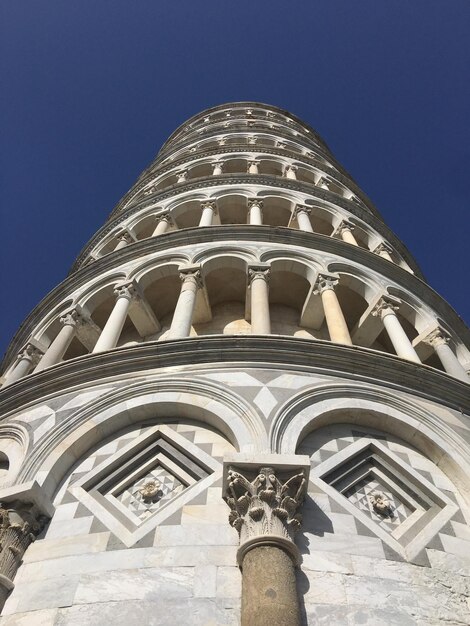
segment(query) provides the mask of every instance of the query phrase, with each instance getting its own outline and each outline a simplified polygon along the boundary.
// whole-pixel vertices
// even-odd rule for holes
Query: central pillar
[[[17,361],[15,365],[7,377],[4,386],[8,385],[27,375],[34,366],[37,365],[43,353],[34,345],[32,343],[28,343],[18,354]]]
[[[191,329],[192,321],[198,289],[202,287],[201,271],[197,268],[184,268],[180,269],[180,278],[182,281],[182,285],[179,297],[177,302],[172,321],[168,337],[170,339],[177,339],[189,337]]]
[[[267,266],[249,266],[248,273],[251,295],[251,326],[252,334],[270,334],[271,330],[269,306],[269,278],[270,268]]]
[[[377,304],[372,314],[381,318],[386,331],[395,350],[397,356],[418,363],[422,363],[414,349],[410,340],[403,329],[395,312],[399,307],[396,303],[386,298],[382,298]]]
[[[331,341],[348,345],[352,345],[352,341],[350,335],[341,307],[334,289],[339,280],[336,277],[324,274],[320,274],[317,279],[314,293],[321,293],[322,302],[328,329]]]
[[[358,245],[357,241],[353,235],[354,225],[346,221],[342,221],[337,228],[334,234],[336,234],[340,236],[344,242],[348,243],[355,246],[359,246]]]
[[[285,167],[284,173],[285,177],[289,179],[296,180],[296,176],[297,166],[291,165],[289,165]]]
[[[115,286],[114,291],[116,297],[116,301],[113,309],[92,352],[94,353],[102,352],[115,348],[120,336],[125,323],[131,302],[137,294],[136,288],[133,282],[119,284]]]
[[[125,247],[133,242],[132,236],[127,232],[122,232],[117,236],[118,242],[118,243],[114,249],[114,251],[117,251]]]
[[[223,161],[216,161],[212,163],[213,171],[213,175],[220,175],[223,173],[223,169],[224,163]]]
[[[373,251],[374,253],[383,258],[391,262],[393,262],[393,260],[391,256],[392,249],[384,243],[382,241]]]
[[[263,201],[255,198],[248,200],[249,224],[254,225],[262,225],[263,221],[262,219],[262,215]]]
[[[308,457],[296,457],[301,463],[286,463],[286,459],[276,455],[267,455],[264,459],[258,455],[256,463],[224,462],[224,484],[225,498],[230,508],[229,523],[239,532],[240,544],[237,554],[237,560],[242,572],[241,626],[300,626],[300,609],[296,586],[295,568],[300,564],[300,553],[294,542],[294,535],[301,525],[301,515],[297,512],[304,499],[307,489],[309,465]],[[272,461],[269,465],[259,465],[264,460]]]
[[[156,216],[157,225],[152,234],[152,236],[158,236],[165,233],[170,225],[172,224],[172,219],[169,212],[166,212]]]
[[[211,226],[212,224],[213,218],[216,213],[216,205],[215,201],[207,201],[201,203],[202,214],[200,220],[199,225],[200,227]]]
[[[428,344],[432,346],[447,373],[469,384],[470,380],[464,368],[448,344],[450,338],[444,330],[438,327],[428,335],[424,341]]]
[[[311,208],[304,205],[297,204],[295,208],[292,217],[297,219],[298,226],[300,230],[308,232],[314,232],[310,220]]]
[[[258,165],[259,167],[259,161],[255,160],[249,160],[247,163],[247,173],[252,174],[258,174],[259,172]]]
[[[57,336],[52,342],[37,366],[35,372],[41,371],[61,361],[74,337],[76,333],[78,325],[84,323],[83,318],[76,309],[71,309],[63,314],[60,318],[60,321],[63,326]]]

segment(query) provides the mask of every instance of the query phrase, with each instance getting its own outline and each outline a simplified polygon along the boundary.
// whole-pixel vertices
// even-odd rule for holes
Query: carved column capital
[[[330,181],[326,178],[322,176],[318,181],[316,185],[328,190],[330,189]]]
[[[381,242],[374,248],[373,253],[380,255],[382,253],[392,254],[393,250],[389,245],[384,242]]]
[[[61,315],[59,319],[61,324],[65,326],[71,326],[76,327],[85,323],[85,321],[83,317],[80,313],[75,307],[66,311]]]
[[[258,207],[261,211],[263,208],[263,204],[264,204],[262,200],[257,198],[249,198],[248,201],[248,208],[250,209],[253,207]]]
[[[155,215],[155,220],[156,224],[161,223],[159,222],[165,221],[169,223],[167,224],[172,224],[173,222],[170,212],[171,211],[166,211]]]
[[[138,295],[138,290],[137,286],[134,281],[127,281],[129,282],[118,283],[114,288],[114,293],[117,298],[124,298],[131,301],[137,298],[139,294]]]
[[[188,176],[188,171],[186,168],[185,170],[181,170],[176,173],[177,178],[177,182],[184,182],[187,180]]]
[[[327,290],[334,290],[335,286],[339,283],[339,279],[337,276],[324,273],[324,274],[319,273],[317,277],[314,287],[314,295],[320,294]]]
[[[222,146],[226,145],[226,140],[227,142],[226,138],[223,137],[221,138],[217,141],[218,145]]]
[[[184,283],[182,284],[195,283],[197,290],[203,287],[202,275],[199,266],[196,267],[180,268],[179,273],[180,280]]]
[[[155,185],[153,185],[147,189],[143,192],[143,195],[146,196],[150,195],[153,193],[157,191],[157,190]]]
[[[253,145],[257,143],[257,137],[255,136],[253,136],[248,138],[248,144]]]
[[[205,209],[211,209],[213,213],[213,215],[217,215],[217,206],[216,201],[205,201],[201,202],[200,206],[202,211]]]
[[[450,337],[441,327],[437,327],[426,336],[423,340],[423,342],[435,348],[438,346],[448,344],[450,339]]]
[[[387,296],[383,296],[377,303],[370,313],[374,316],[382,318],[390,314],[395,314],[395,311],[399,310],[400,302],[398,299]]]
[[[293,219],[294,218],[298,216],[298,214],[302,213],[307,215],[311,215],[312,208],[305,205],[297,204],[296,205],[292,214]]]
[[[344,220],[340,222],[340,223],[336,228],[333,234],[334,235],[336,235],[341,236],[343,232],[347,231],[352,232],[354,231],[355,227],[353,224],[346,220]]]
[[[38,348],[37,346],[32,343],[28,343],[18,352],[17,360],[26,360],[30,362],[33,366],[37,365],[39,361],[43,354],[43,351]]]
[[[276,143],[276,147],[280,149],[285,149],[287,144],[281,141],[277,141]]]
[[[275,455],[267,455],[280,462],[268,465],[251,463],[229,462],[224,463],[224,497],[231,510],[229,514],[229,523],[239,532],[240,546],[236,557],[241,566],[246,553],[253,548],[262,545],[276,545],[286,551],[297,565],[299,561],[299,553],[294,541],[294,535],[300,529],[302,520],[299,510],[307,492],[309,465],[305,457],[296,457],[301,461],[298,465],[282,463],[282,458]]]
[[[127,245],[128,244],[132,243],[134,241],[132,237],[129,232],[125,231],[124,231],[117,234],[117,239],[120,241],[125,241]]]
[[[286,165],[284,169],[284,173],[286,174],[289,172],[295,173],[298,169],[298,166],[294,165]]]
[[[214,169],[218,168],[221,170],[222,170],[225,164],[225,161],[219,160],[215,160],[217,161],[213,161],[211,164]]]
[[[266,265],[261,265],[257,266],[253,265],[248,267],[248,281],[250,285],[253,280],[258,278],[262,278],[265,282],[269,282],[270,272],[270,266]]]

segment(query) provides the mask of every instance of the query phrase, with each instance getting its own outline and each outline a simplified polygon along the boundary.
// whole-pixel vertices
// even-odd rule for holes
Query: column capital
[[[423,340],[423,342],[435,348],[440,345],[448,344],[450,340],[450,336],[442,327],[438,326],[427,335]]]
[[[185,182],[188,176],[188,170],[186,169],[182,170],[180,170],[176,172],[177,180],[177,182]]]
[[[156,191],[157,190],[155,185],[153,185],[147,189],[143,192],[143,195],[146,196],[150,195]]]
[[[247,269],[248,273],[248,279],[249,285],[254,279],[261,278],[267,282],[269,282],[270,272],[270,266],[266,264],[262,264],[258,265],[249,265]]]
[[[319,273],[316,280],[313,291],[314,295],[321,294],[327,290],[333,290],[339,281],[339,277],[336,275],[323,273]]]
[[[329,190],[331,182],[325,177],[323,176],[318,180],[317,185],[318,186],[322,186],[328,190]]]
[[[173,221],[169,209],[165,211],[155,215],[155,221],[157,224],[163,221],[165,221],[172,225]]]
[[[223,137],[221,138],[217,141],[218,145],[223,146],[225,145],[227,140],[225,140],[227,139]]]
[[[341,236],[342,233],[346,231],[353,232],[355,228],[354,224],[353,224],[347,220],[342,220],[335,229],[333,233],[333,237],[334,236],[336,235]]]
[[[257,138],[256,136],[252,136],[248,138],[248,144],[253,145],[257,143]]]
[[[28,342],[18,353],[17,360],[26,360],[30,362],[33,366],[37,365],[37,364],[44,353],[45,352],[37,347],[37,346],[30,342]]]
[[[117,299],[120,298],[124,298],[130,301],[136,299],[138,296],[138,287],[134,281],[128,281],[126,282],[119,283],[115,285],[113,290],[115,295]]]
[[[211,161],[211,165],[215,168],[215,167],[219,167],[221,169],[224,167],[225,163],[225,161],[221,160],[217,160],[212,162]]]
[[[390,296],[383,296],[376,304],[370,313],[374,316],[383,318],[387,315],[391,314],[395,314],[395,311],[398,311],[401,303],[400,299]]]
[[[281,141],[277,141],[276,143],[276,147],[281,149],[285,149],[286,147],[286,143],[285,143]]]
[[[251,167],[252,166],[259,166],[260,162],[259,160],[255,159],[250,159],[248,160],[247,161],[247,168]]]
[[[263,209],[263,204],[264,206],[263,200],[256,198],[249,198],[247,202],[248,202],[248,208],[250,209],[253,207],[258,207],[259,209]]]
[[[180,280],[184,283],[194,282],[198,289],[203,287],[202,274],[200,265],[192,265],[194,266],[180,267],[179,270],[179,274]]]
[[[216,201],[208,200],[210,201],[202,201],[200,204],[201,211],[204,211],[205,209],[209,209],[212,211],[212,215],[215,216],[218,214],[217,205]]]
[[[134,240],[130,233],[127,231],[122,231],[116,234],[116,236],[119,241],[124,241],[128,244],[132,243]]]
[[[384,242],[380,242],[373,250],[373,253],[378,254],[385,252],[389,254],[393,253],[393,249],[389,245]]]
[[[237,555],[238,564],[242,564],[245,554],[254,547],[265,545],[275,545],[285,550],[297,565],[300,560],[299,551],[293,540],[296,531],[300,530],[302,519],[298,511],[306,496],[310,466],[308,456],[291,457],[290,461],[279,455],[262,455],[247,462],[237,461],[224,461],[224,497],[231,510],[229,514],[229,522],[239,533],[240,545]]]
[[[294,209],[292,215],[293,218],[297,217],[298,214],[302,213],[307,215],[311,215],[312,208],[305,205],[300,204],[296,204]]]
[[[80,311],[76,307],[67,310],[63,312],[59,319],[61,323],[65,326],[71,326],[76,327],[85,323],[85,320]]]
[[[284,173],[290,172],[294,172],[294,173],[298,170],[298,166],[294,165],[286,165],[284,169]]]

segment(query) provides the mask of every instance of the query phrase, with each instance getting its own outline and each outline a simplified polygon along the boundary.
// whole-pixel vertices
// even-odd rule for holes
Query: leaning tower
[[[283,109],[258,103],[241,102],[215,107],[195,116],[176,130],[79,256],[67,278],[42,300],[21,326],[6,354],[0,396],[0,595],[3,625],[194,625],[295,626],[302,624],[434,625],[467,623],[470,567],[469,490],[469,331],[450,306],[427,284],[409,252],[385,224],[377,210],[311,127]]]

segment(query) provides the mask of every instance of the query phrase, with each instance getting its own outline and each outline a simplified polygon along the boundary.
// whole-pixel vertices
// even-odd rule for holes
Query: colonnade
[[[114,292],[116,299],[111,312],[91,351],[97,353],[113,349],[117,346],[128,315],[134,310],[133,320],[140,320],[140,324],[135,324],[142,338],[160,330],[160,325],[144,296],[135,282],[129,281],[115,285]],[[7,379],[8,384],[26,375],[34,367],[35,373],[60,362],[80,328],[94,322],[77,309],[70,309],[60,317],[62,328],[43,355],[34,342],[28,343],[21,352]],[[340,280],[339,275],[324,273],[318,274],[307,301],[313,309],[308,327],[319,329],[325,320],[330,341],[349,346],[354,345],[336,290]],[[421,364],[418,353],[406,333],[396,313],[402,303],[396,298],[383,294],[370,309],[366,322],[378,319],[380,326],[375,330],[375,337],[384,329],[398,357]],[[204,286],[200,265],[180,267],[181,287],[168,334],[166,339],[180,339],[190,336],[198,293]],[[271,269],[268,264],[256,264],[247,266],[247,293],[252,334],[270,335],[271,331],[269,288]],[[435,351],[445,371],[456,378],[468,382],[467,373],[448,344],[449,338],[446,332],[437,325],[423,341]],[[212,206],[207,206],[205,210],[212,211]]]
[[[296,221],[298,230],[311,233],[315,232],[311,220],[312,207],[297,203],[292,211],[288,228],[293,228],[292,224]],[[332,237],[340,239],[346,243],[358,247],[362,247],[354,235],[355,225],[345,218],[340,218],[339,224],[333,228]],[[247,225],[265,225],[263,212],[264,202],[258,198],[247,198]],[[214,219],[218,214],[217,200],[205,200],[200,203],[201,212],[198,227],[208,227],[214,225]],[[170,227],[177,227],[176,223],[169,210],[159,212],[154,216],[155,224],[151,237],[156,237],[165,234]],[[117,242],[113,251],[118,251],[135,242],[137,238],[128,230],[121,230],[115,237]],[[375,246],[367,249],[390,262],[395,263],[392,257],[393,251],[392,247],[385,242],[381,242]]]

